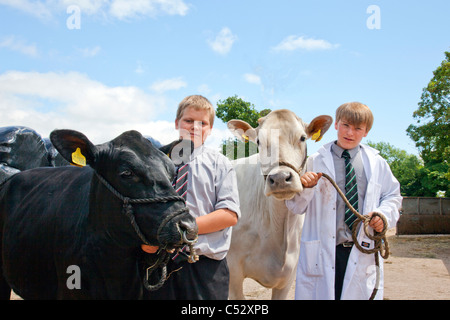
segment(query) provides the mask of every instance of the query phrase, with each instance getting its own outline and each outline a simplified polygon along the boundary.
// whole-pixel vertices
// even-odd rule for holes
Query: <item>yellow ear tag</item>
[[[77,148],[75,152],[73,153],[72,154],[72,163],[78,166],[86,166],[86,159],[82,154],[80,148]]]
[[[242,138],[246,141],[244,142],[247,143],[249,142],[249,137],[246,135],[242,134]]]
[[[312,140],[317,142],[321,140],[322,137],[320,137],[321,131],[321,129],[320,129],[315,133],[314,133],[311,139],[312,139]]]

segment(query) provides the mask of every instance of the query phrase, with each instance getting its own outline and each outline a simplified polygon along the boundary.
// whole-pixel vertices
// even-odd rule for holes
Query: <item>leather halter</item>
[[[304,158],[304,159],[299,169],[298,169],[294,166],[288,162],[283,161],[279,161],[278,165],[281,166],[286,166],[290,168],[300,176],[298,177],[301,177],[301,173],[303,170],[306,163],[307,158],[306,154]],[[266,180],[268,176],[269,175],[264,175],[264,180]]]

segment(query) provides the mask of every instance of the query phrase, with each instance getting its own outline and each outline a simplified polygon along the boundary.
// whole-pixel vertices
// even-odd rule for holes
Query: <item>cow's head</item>
[[[316,141],[319,141],[332,123],[332,117],[325,115],[319,116],[313,119],[309,124],[305,123],[291,111],[283,109],[273,111],[266,116],[258,120],[259,124],[257,128],[252,128],[247,122],[240,120],[230,120],[227,125],[231,132],[242,141],[253,141],[258,145],[259,151],[259,163],[263,175],[265,179],[265,192],[266,196],[273,196],[280,200],[291,199],[297,193],[302,191],[303,187],[300,180],[300,175],[304,172],[307,155],[306,139],[311,138]]]
[[[56,130],[51,133],[50,138],[54,146],[63,157],[72,164],[79,166],[89,165],[99,175],[94,175],[91,189],[90,214],[89,218],[97,228],[102,228],[113,240],[126,245],[139,246],[144,238],[148,244],[155,245],[169,249],[183,245],[186,239],[191,240],[197,237],[197,226],[194,218],[188,213],[182,200],[176,199],[177,195],[171,184],[175,173],[174,165],[168,156],[153,146],[151,142],[136,131],[128,131],[109,142],[99,145],[93,145],[86,136],[79,132],[71,130]],[[127,214],[121,209],[126,206],[123,197],[129,198],[132,205],[132,212]],[[140,203],[133,203],[132,199],[154,199],[170,198],[166,201],[144,201]],[[122,197],[120,197],[106,185],[108,184]],[[140,236],[137,226],[143,236]],[[134,226],[131,220],[135,220]]]

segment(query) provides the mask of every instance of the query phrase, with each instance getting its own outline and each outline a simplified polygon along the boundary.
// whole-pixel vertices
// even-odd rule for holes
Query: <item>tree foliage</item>
[[[421,100],[418,104],[418,109],[412,114],[417,123],[410,125],[407,129],[407,133],[416,144],[424,163],[426,177],[422,178],[427,182],[429,189],[426,193],[435,193],[440,190],[446,191],[447,196],[450,194],[450,165],[449,161],[450,155],[450,52],[445,52],[446,57],[438,68],[433,73],[433,77],[428,84],[423,90]]]
[[[450,52],[445,52],[446,58],[437,69],[433,72],[434,76],[429,83],[423,90],[419,107],[413,114],[414,119],[416,119],[416,125],[410,125],[407,130],[408,135],[415,141],[418,148],[424,161],[431,159],[448,159],[450,155],[450,60]]]
[[[258,119],[265,116],[271,112],[271,109],[266,108],[260,111],[257,111],[254,105],[239,98],[235,95],[224,100],[218,100],[216,111],[216,116],[225,123],[233,119],[237,119],[245,121],[255,128],[258,126]],[[232,139],[224,140],[222,144],[222,152],[231,159],[235,159],[243,157],[247,157],[257,152],[258,150],[256,145],[252,142],[247,142],[245,143],[234,138]]]
[[[420,196],[424,194],[424,190],[422,183],[424,173],[423,170],[423,164],[419,158],[415,155],[409,154],[404,150],[399,149],[388,143],[384,142],[379,142],[375,143],[368,140],[368,145],[380,151],[380,155],[386,160],[389,165],[394,176],[396,177],[400,184],[401,190],[401,194],[404,196]]]
[[[216,115],[217,117],[226,123],[230,120],[237,119],[245,121],[253,127],[257,127],[258,123],[257,121],[261,116],[260,112],[256,110],[254,105],[249,102],[244,101],[243,99],[239,98],[235,95],[224,100],[219,100],[217,104]],[[266,109],[270,111],[270,109]]]
[[[235,138],[231,138],[222,141],[222,153],[226,156],[231,160],[240,159],[238,158],[248,157],[258,152],[258,148],[256,144],[250,141],[246,142],[241,141]]]

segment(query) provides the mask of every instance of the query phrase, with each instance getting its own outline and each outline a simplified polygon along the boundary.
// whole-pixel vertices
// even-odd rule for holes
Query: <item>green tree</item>
[[[260,117],[263,117],[269,114],[272,110],[268,108],[264,109],[259,112]]]
[[[400,183],[401,189],[401,194],[404,196],[420,196],[424,195],[426,189],[423,185],[424,181],[424,169],[423,164],[419,158],[415,155],[409,154],[404,150],[399,149],[388,143],[384,142],[379,142],[375,143],[368,140],[368,145],[380,151],[380,155],[387,161],[394,175]]]
[[[264,109],[261,111],[257,111],[254,105],[239,98],[235,95],[224,100],[218,100],[216,111],[216,116],[225,123],[233,119],[237,119],[245,121],[250,124],[254,128],[258,126],[258,119],[266,115],[271,112],[271,109]],[[247,157],[257,152],[257,146],[252,142],[247,142],[245,143],[236,139],[223,140],[222,147],[222,152],[231,159],[235,159],[243,157]]]
[[[447,197],[450,193],[450,163],[449,165],[450,154],[450,52],[445,52],[445,58],[440,65],[433,73],[433,77],[428,84],[423,90],[421,100],[418,104],[418,109],[412,114],[417,123],[410,125],[407,129],[407,133],[416,144],[424,163],[427,185],[426,195],[435,195],[438,190],[446,191]]]
[[[234,160],[239,158],[248,157],[258,152],[258,148],[256,144],[250,141],[246,142],[241,141],[235,138],[231,138],[222,141],[222,153],[227,156],[230,160]]]
[[[261,116],[260,112],[256,110],[254,105],[249,102],[244,101],[243,99],[239,98],[235,95],[224,100],[219,100],[217,104],[216,115],[217,117],[226,123],[230,120],[237,119],[245,121],[253,127],[257,127],[258,123],[257,121]],[[271,111],[269,109],[262,110],[268,113],[267,110]]]

